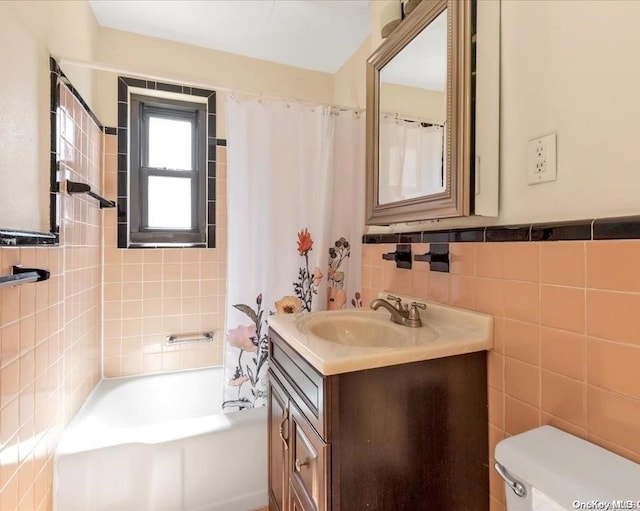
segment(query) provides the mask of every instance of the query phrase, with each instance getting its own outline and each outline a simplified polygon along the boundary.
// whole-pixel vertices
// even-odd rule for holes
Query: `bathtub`
[[[222,414],[222,368],[208,368],[166,374],[101,380],[64,433],[57,447],[54,462],[54,510],[59,511],[247,511],[267,506],[267,409],[263,408]]]

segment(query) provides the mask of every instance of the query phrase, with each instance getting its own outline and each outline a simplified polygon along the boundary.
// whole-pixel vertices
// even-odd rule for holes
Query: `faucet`
[[[375,299],[371,302],[370,307],[371,309],[376,310],[380,307],[382,307],[391,313],[391,321],[398,324],[414,328],[421,327],[422,325],[418,309],[426,310],[426,304],[415,302],[411,302],[411,310],[407,305],[403,305],[401,298],[390,295],[388,295],[386,299],[395,301],[395,305],[393,305],[388,301],[381,298]]]

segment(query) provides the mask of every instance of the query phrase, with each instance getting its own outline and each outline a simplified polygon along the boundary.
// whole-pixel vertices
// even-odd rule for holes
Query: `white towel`
[[[556,502],[535,488],[532,488],[532,511],[568,511],[567,509]]]

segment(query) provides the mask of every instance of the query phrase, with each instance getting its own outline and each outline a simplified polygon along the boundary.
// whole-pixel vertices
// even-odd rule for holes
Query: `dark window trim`
[[[135,249],[161,247],[199,247],[216,248],[216,218],[215,214],[216,188],[216,146],[226,146],[226,139],[216,139],[216,92],[211,90],[173,84],[169,84],[123,76],[119,76],[117,84],[118,94],[118,120],[116,128],[109,128],[110,134],[116,134],[118,138],[117,144],[118,196],[117,247]],[[207,239],[206,244],[181,244],[161,242],[157,243],[130,243],[128,214],[129,208],[129,176],[128,159],[129,137],[129,92],[130,88],[146,90],[170,91],[196,97],[207,98],[207,176],[208,182],[206,191],[207,209]]]
[[[203,103],[173,100],[138,94],[130,94],[130,141],[129,164],[130,191],[129,212],[129,245],[165,244],[206,246],[207,236],[207,105]],[[195,202],[192,208],[192,230],[164,229],[153,229],[148,227],[147,211],[148,199],[147,186],[142,186],[151,176],[183,177],[191,179],[192,198]],[[179,170],[149,167],[148,162],[148,124],[147,119],[151,116],[159,116],[169,118],[180,118],[190,121],[194,128],[192,170]]]

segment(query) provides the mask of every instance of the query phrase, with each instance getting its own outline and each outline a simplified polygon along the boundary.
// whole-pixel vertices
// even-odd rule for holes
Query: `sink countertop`
[[[419,312],[424,326],[417,329],[391,323],[389,312],[381,308],[376,311],[367,308],[279,315],[269,317],[269,325],[293,348],[324,376],[445,357],[492,349],[493,345],[493,319],[491,315],[422,300],[414,300],[427,304],[427,309]],[[352,317],[356,315],[375,324],[386,320],[390,324],[385,326],[397,332],[399,340],[397,347],[391,342],[384,346],[368,346],[344,344],[323,339],[311,332],[310,326],[319,320],[329,320],[333,318]],[[409,297],[401,297],[407,302],[413,300]],[[379,295],[386,296],[386,292]]]

